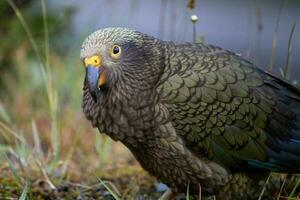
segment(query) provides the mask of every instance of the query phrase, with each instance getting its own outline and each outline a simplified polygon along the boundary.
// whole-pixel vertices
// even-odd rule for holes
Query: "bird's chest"
[[[96,126],[100,132],[104,133],[111,137],[112,139],[120,141],[126,144],[135,145],[141,144],[152,137],[152,129],[154,129],[156,121],[153,120],[154,112],[154,108],[148,106],[136,108],[136,103],[130,100],[131,101],[112,101],[104,105],[102,105],[100,110],[96,119]]]

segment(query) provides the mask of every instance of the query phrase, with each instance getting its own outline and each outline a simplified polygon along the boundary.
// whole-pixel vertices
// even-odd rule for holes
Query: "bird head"
[[[81,59],[86,70],[86,75],[85,80],[88,85],[91,96],[96,102],[100,93],[109,90],[117,85],[124,85],[128,88],[138,86],[139,84],[141,91],[154,86],[163,70],[161,65],[162,59],[160,41],[156,39],[136,31],[131,30],[124,28],[106,28],[92,33],[83,43],[80,54]]]

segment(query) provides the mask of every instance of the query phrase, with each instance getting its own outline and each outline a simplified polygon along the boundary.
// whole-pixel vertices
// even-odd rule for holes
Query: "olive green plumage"
[[[91,90],[86,77],[83,92],[83,111],[94,127],[98,128],[100,132],[105,133],[114,139],[123,142],[131,151],[145,169],[176,191],[185,191],[189,183],[192,191],[197,192],[200,184],[203,192],[220,196],[224,199],[247,199],[257,198],[262,188],[257,183],[270,171],[293,173],[300,173],[300,91],[288,83],[260,70],[244,59],[230,52],[217,47],[198,44],[165,42],[132,30],[121,28],[107,28],[91,34],[84,42],[81,51],[81,59],[95,55],[99,55],[103,60],[102,66],[107,76],[105,85],[100,88],[92,98]],[[109,56],[109,50],[114,44],[121,47],[122,53],[119,59],[114,59]]]

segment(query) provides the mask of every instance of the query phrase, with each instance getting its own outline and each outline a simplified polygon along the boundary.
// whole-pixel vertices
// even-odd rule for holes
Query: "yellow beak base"
[[[106,77],[105,72],[102,72],[100,75],[98,82],[98,87],[100,87],[104,85],[106,81]]]

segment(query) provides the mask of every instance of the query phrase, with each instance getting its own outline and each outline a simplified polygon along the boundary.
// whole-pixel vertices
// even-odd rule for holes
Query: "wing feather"
[[[251,63],[232,53],[212,46],[182,44],[178,45],[170,44],[170,51],[173,51],[167,63],[166,71],[158,88],[161,93],[161,100],[168,109],[174,126],[185,142],[187,147],[193,151],[199,156],[205,156],[230,169],[235,169],[246,166],[276,171],[295,172],[300,172],[300,167],[295,167],[294,163],[300,163],[300,90],[280,79],[255,67]],[[189,51],[180,51],[182,49]]]

